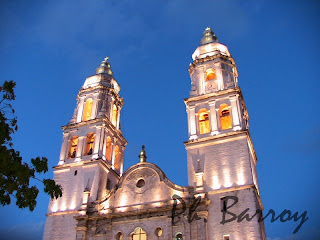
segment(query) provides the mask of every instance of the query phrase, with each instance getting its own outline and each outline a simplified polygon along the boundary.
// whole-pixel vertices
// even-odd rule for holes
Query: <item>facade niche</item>
[[[78,141],[78,136],[73,136],[70,141],[70,146],[68,155],[68,159],[75,158],[77,149]]]
[[[205,108],[203,108],[199,110],[198,115],[199,129],[199,133],[201,134],[205,134],[210,132],[210,126],[209,117],[209,113],[207,109]]]
[[[219,110],[220,124],[221,130],[229,129],[232,128],[231,116],[229,106],[228,104],[222,104],[219,106]]]
[[[85,101],[83,109],[82,121],[87,121],[91,119],[91,115],[92,111],[93,99],[91,98],[89,98]]]

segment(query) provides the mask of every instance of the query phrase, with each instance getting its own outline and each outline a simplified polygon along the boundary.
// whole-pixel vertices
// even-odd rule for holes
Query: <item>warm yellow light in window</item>
[[[94,143],[94,133],[89,133],[87,137],[87,143],[85,155],[92,155],[93,151]]]
[[[111,121],[114,126],[116,126],[117,121],[117,117],[118,113],[117,106],[115,105],[113,105],[112,114],[112,120]]]
[[[112,141],[110,137],[108,135],[106,143],[106,153],[105,158],[106,156],[107,161],[111,162],[111,156],[112,150],[111,152],[112,148]]]
[[[145,231],[142,228],[139,227],[135,228],[135,229],[132,235],[132,240],[147,240],[147,236]]]
[[[121,152],[119,146],[116,146],[115,149],[115,155],[114,168],[119,171],[120,169],[120,168]]]
[[[206,81],[217,79],[216,78],[215,70],[211,68],[209,69],[207,69],[206,72]]]
[[[203,108],[198,111],[199,126],[199,130],[200,134],[210,133],[210,128],[209,115],[208,110],[204,108]]]
[[[75,158],[76,154],[77,147],[78,143],[78,136],[73,136],[71,139],[70,143],[70,147],[68,157],[69,159],[74,158]]]
[[[220,122],[221,130],[223,130],[232,128],[231,116],[230,112],[229,107],[227,104],[221,104],[219,108],[219,112]]]
[[[82,121],[85,121],[90,120],[91,116],[92,108],[93,100],[94,99],[90,98],[86,100],[84,106],[83,110]]]

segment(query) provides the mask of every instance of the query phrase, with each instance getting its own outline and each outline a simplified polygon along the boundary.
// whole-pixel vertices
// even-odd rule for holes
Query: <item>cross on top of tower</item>
[[[96,70],[96,74],[107,74],[112,75],[113,73],[111,69],[111,67],[109,61],[108,63],[109,57],[105,57],[103,61],[102,61],[100,65]]]
[[[210,27],[207,27],[204,32],[203,36],[201,40],[201,45],[207,44],[209,43],[218,42],[218,39]]]

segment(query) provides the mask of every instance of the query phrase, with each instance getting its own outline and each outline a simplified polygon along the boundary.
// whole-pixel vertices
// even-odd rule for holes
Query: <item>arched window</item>
[[[147,240],[147,235],[145,231],[140,227],[137,227],[132,234],[132,238],[130,239],[135,240]]]
[[[114,126],[116,126],[117,123],[118,111],[117,107],[114,103],[112,111],[112,120],[111,121]]]
[[[107,161],[111,162],[112,145],[112,141],[110,137],[108,135],[106,143],[106,151],[105,156]]]
[[[115,156],[114,167],[116,170],[120,170],[120,164],[121,156],[121,152],[119,146],[116,146],[115,149]]]
[[[204,108],[203,108],[199,110],[198,114],[199,126],[199,130],[200,134],[210,133],[210,128],[209,115],[208,110]]]
[[[94,143],[94,133],[90,133],[87,135],[86,144],[86,150],[85,155],[92,155],[93,151]]]
[[[215,70],[211,68],[209,69],[207,69],[206,72],[206,81],[217,79],[216,78]]]
[[[69,159],[74,158],[75,158],[77,149],[78,141],[78,136],[73,136],[71,139],[70,143],[70,147],[68,157]]]
[[[92,98],[89,98],[85,101],[83,109],[82,121],[86,121],[91,119],[92,108],[93,100]]]
[[[229,106],[228,104],[221,104],[219,107],[219,112],[220,122],[221,130],[229,129],[232,128],[231,116]]]

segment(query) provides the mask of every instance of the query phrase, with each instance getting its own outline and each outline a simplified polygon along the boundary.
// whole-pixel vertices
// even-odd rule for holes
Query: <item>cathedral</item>
[[[186,107],[188,122],[188,138],[184,143],[187,152],[188,186],[180,186],[170,181],[158,166],[147,160],[147,153],[143,145],[136,164],[123,171],[124,151],[127,144],[120,127],[120,116],[124,101],[119,95],[120,86],[114,77],[108,58],[104,59],[93,75],[86,79],[77,96],[77,104],[71,120],[63,128],[63,140],[58,164],[54,169],[54,180],[63,187],[63,196],[55,200],[50,200],[43,239],[48,240],[203,240],[266,240],[264,223],[254,216],[257,210],[264,209],[261,202],[256,169],[257,159],[248,128],[249,115],[238,82],[238,74],[235,62],[226,46],[220,43],[211,29],[206,28],[199,45],[192,55],[193,60],[188,69],[191,80],[191,89],[189,97],[184,100]]]

